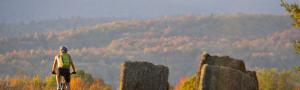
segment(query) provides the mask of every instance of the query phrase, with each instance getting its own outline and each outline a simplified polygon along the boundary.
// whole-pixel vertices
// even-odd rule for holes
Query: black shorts
[[[70,69],[62,68],[58,68],[58,74],[59,76],[63,76],[66,82],[69,83],[70,81]]]

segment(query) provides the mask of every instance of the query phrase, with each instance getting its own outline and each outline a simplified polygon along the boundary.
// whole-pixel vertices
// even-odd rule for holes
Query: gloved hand
[[[52,71],[52,74],[56,74],[56,72],[54,71]]]

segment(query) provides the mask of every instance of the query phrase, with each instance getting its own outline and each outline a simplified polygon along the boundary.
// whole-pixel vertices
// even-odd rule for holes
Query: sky
[[[129,18],[151,18],[155,17],[168,16],[185,15],[190,14],[199,15],[236,13],[250,13],[277,14],[281,15],[286,13],[280,5],[280,0],[0,0],[0,22],[24,22],[57,19],[63,18],[80,17],[106,17]],[[291,1],[299,2],[299,0],[288,0]]]

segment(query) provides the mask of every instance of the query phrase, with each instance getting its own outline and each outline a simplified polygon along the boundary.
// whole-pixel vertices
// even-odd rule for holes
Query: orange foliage
[[[182,77],[176,85],[174,90],[181,90],[184,85],[184,84],[188,79],[188,77]]]
[[[46,84],[50,83],[48,81],[48,83],[44,81],[37,75],[31,78],[27,76],[21,75],[19,76],[14,76],[0,79],[0,90],[54,90],[56,89],[56,85],[54,86],[46,87]],[[105,84],[101,79],[98,79],[90,83],[86,83],[79,77],[72,77],[70,84],[70,86],[71,90],[112,90],[110,85]]]
[[[91,83],[84,83],[84,81],[79,77],[76,77],[72,78],[72,79],[70,83],[70,89],[73,90],[111,90],[111,86],[105,84],[102,80],[98,79],[94,81]]]
[[[89,88],[89,90],[111,90],[111,86],[105,84],[103,81],[99,80],[95,80],[94,83],[91,84]]]
[[[72,78],[70,84],[70,89],[73,90],[86,90],[83,88],[87,85],[84,85],[83,81],[79,78],[81,77],[74,77],[76,78]]]

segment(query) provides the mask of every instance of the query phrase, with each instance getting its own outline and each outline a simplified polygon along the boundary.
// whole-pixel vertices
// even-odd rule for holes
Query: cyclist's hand
[[[52,71],[52,74],[56,74],[56,72],[54,71]]]
[[[70,74],[76,74],[76,72],[74,71]]]

